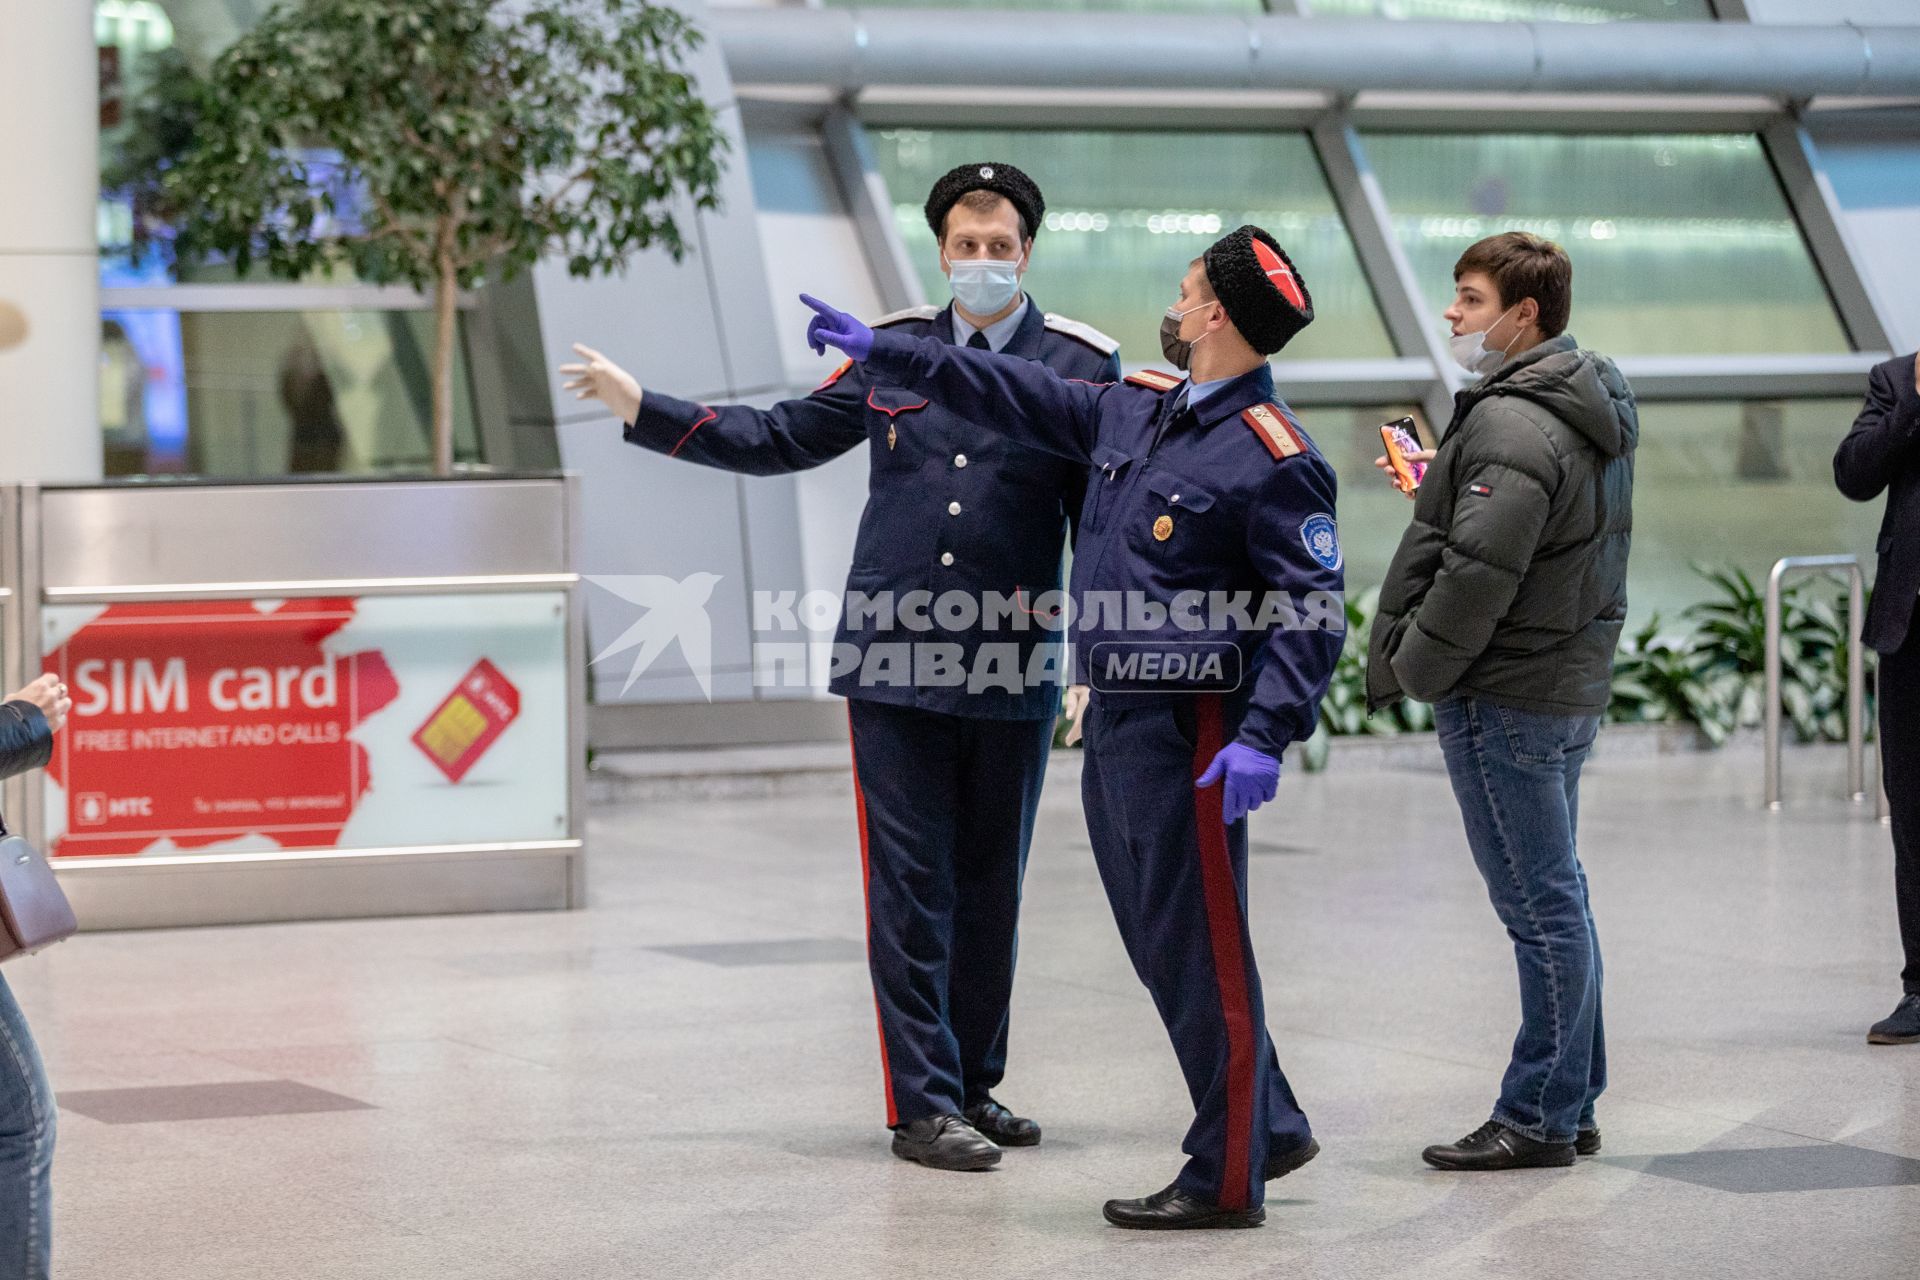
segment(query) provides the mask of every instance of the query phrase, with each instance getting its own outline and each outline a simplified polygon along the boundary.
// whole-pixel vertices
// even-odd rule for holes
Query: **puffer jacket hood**
[[[1515,396],[1534,402],[1578,432],[1606,457],[1620,457],[1637,447],[1639,430],[1637,408],[1631,389],[1613,361],[1596,352],[1580,348],[1571,334],[1564,334],[1521,354],[1464,393],[1471,401],[1498,396]]]

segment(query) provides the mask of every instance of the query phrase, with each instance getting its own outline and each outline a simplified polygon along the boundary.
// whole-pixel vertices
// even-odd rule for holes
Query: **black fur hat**
[[[959,165],[935,182],[925,206],[925,214],[937,240],[943,240],[945,219],[955,203],[972,190],[985,190],[1004,196],[1013,204],[1024,225],[1025,239],[1037,236],[1045,210],[1045,203],[1039,189],[1025,173],[1011,165],[1001,162],[981,162]]]
[[[1229,318],[1254,350],[1268,356],[1281,349],[1314,319],[1311,299],[1304,282],[1283,249],[1271,235],[1256,226],[1245,225],[1219,239],[1203,256],[1205,275]]]

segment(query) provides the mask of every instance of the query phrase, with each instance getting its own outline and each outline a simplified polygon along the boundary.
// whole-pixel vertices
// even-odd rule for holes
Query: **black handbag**
[[[0,824],[0,962],[39,951],[74,934],[78,927],[76,917],[45,856],[20,836],[6,833]]]

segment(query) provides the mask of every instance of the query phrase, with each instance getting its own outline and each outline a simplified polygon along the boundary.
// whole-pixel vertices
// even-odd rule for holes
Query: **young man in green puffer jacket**
[[[1369,706],[1376,709],[1404,696],[1433,703],[1444,755],[1475,859],[1501,921],[1512,936],[1519,968],[1523,1022],[1492,1118],[1460,1142],[1427,1148],[1425,1161],[1443,1169],[1478,1170],[1565,1165],[1600,1148],[1593,1107],[1605,1084],[1600,951],[1575,840],[1579,775],[1608,703],[1613,656],[1624,622],[1637,413],[1632,391],[1610,359],[1580,348],[1566,329],[1571,302],[1571,264],[1559,245],[1517,231],[1492,237],[1470,247],[1455,267],[1456,300],[1448,312],[1454,358],[1479,379],[1463,391],[1417,493],[1414,512],[1383,586],[1369,654]]]

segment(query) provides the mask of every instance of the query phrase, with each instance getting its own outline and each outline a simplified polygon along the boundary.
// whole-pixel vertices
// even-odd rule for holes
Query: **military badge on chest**
[[[1165,542],[1172,536],[1173,528],[1173,519],[1168,515],[1162,514],[1155,521],[1152,527],[1152,535],[1156,541]]]
[[[897,444],[898,435],[896,426],[890,423],[887,432],[887,444],[890,451],[894,450]]]

